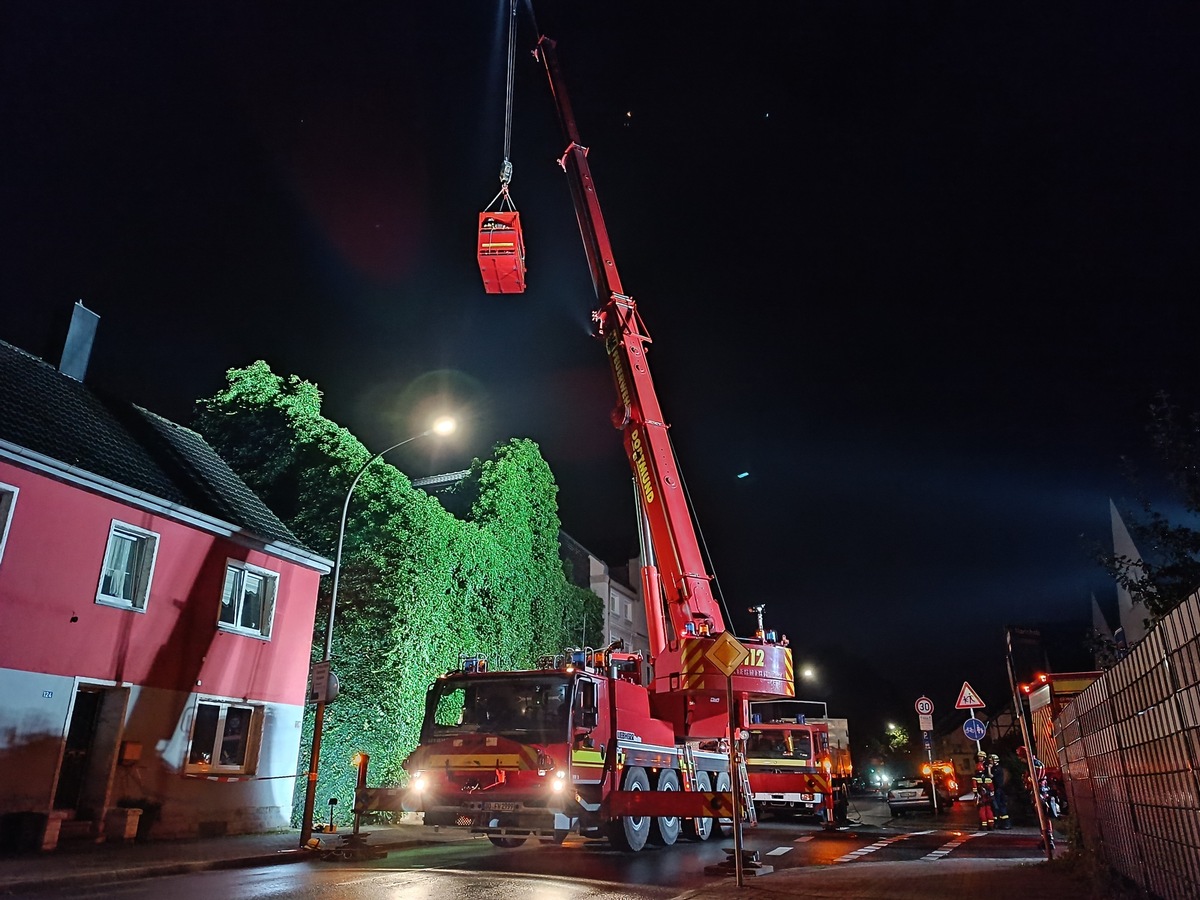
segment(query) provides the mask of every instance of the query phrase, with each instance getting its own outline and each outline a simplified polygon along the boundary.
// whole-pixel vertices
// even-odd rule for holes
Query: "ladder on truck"
[[[736,777],[740,796],[744,804],[744,822],[753,825],[757,825],[757,816],[753,798],[753,793],[749,782],[743,746],[739,746],[736,753],[736,760],[737,768]]]

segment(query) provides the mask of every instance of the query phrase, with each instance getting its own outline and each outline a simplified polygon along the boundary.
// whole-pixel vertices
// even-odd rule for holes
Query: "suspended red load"
[[[523,293],[525,289],[525,250],[519,215],[517,211],[480,212],[478,239],[478,260],[486,293],[493,294]]]

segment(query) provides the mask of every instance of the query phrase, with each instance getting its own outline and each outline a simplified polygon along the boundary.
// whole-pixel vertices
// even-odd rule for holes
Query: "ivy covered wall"
[[[354,491],[345,533],[332,659],[342,687],[341,696],[327,707],[321,754],[316,817],[320,822],[329,797],[339,797],[342,823],[348,818],[356,777],[350,761],[355,751],[369,752],[371,785],[399,784],[403,779],[401,763],[416,744],[426,688],[436,677],[457,664],[461,653],[478,653],[506,666],[527,667],[539,656],[578,643],[578,635],[602,633],[601,599],[567,582],[558,550],[557,485],[536,444],[526,438],[497,445],[489,458],[474,460],[469,476],[458,487],[470,512],[457,518],[384,459],[371,464]],[[322,416],[320,390],[296,376],[279,377],[262,361],[228,372],[227,387],[197,404],[194,426],[308,547],[333,559],[343,502],[352,479],[373,454],[348,431]],[[323,654],[332,577],[323,578],[314,639],[314,660]],[[306,713],[299,772],[307,772],[312,723],[312,707]],[[298,775],[295,804],[297,822],[304,795],[304,778]]]

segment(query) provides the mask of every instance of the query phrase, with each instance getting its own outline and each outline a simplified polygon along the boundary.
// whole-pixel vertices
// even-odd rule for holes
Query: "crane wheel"
[[[699,817],[682,820],[683,833],[688,837],[698,841],[705,841],[711,838],[714,832],[714,823],[712,817]],[[708,772],[701,771],[696,774],[696,790],[700,792],[712,792],[712,781]]]
[[[666,846],[673,845],[677,840],[681,831],[681,819],[677,816],[660,816],[654,818],[650,838],[654,843]],[[675,770],[669,769],[662,769],[659,773],[656,787],[657,791],[680,791],[679,773]]]
[[[636,817],[626,816],[610,820],[607,827],[610,843],[617,849],[636,852],[644,848],[651,831],[651,817],[647,816]],[[644,768],[635,766],[625,769],[622,789],[626,791],[649,791],[649,778]]]
[[[731,818],[720,818],[714,822],[713,835],[717,837],[731,835],[733,830],[733,823]],[[730,792],[732,789],[732,783],[728,772],[718,772],[716,775],[715,792]]]

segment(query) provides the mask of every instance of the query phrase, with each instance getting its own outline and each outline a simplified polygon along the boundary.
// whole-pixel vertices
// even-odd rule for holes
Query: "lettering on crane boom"
[[[646,460],[639,428],[635,425],[630,434],[631,454],[638,482],[645,504],[650,505],[655,501],[655,491]],[[617,336],[614,332],[607,337],[606,348],[611,359],[621,404],[628,410],[632,408],[629,385],[624,365],[618,350],[620,343]]]

